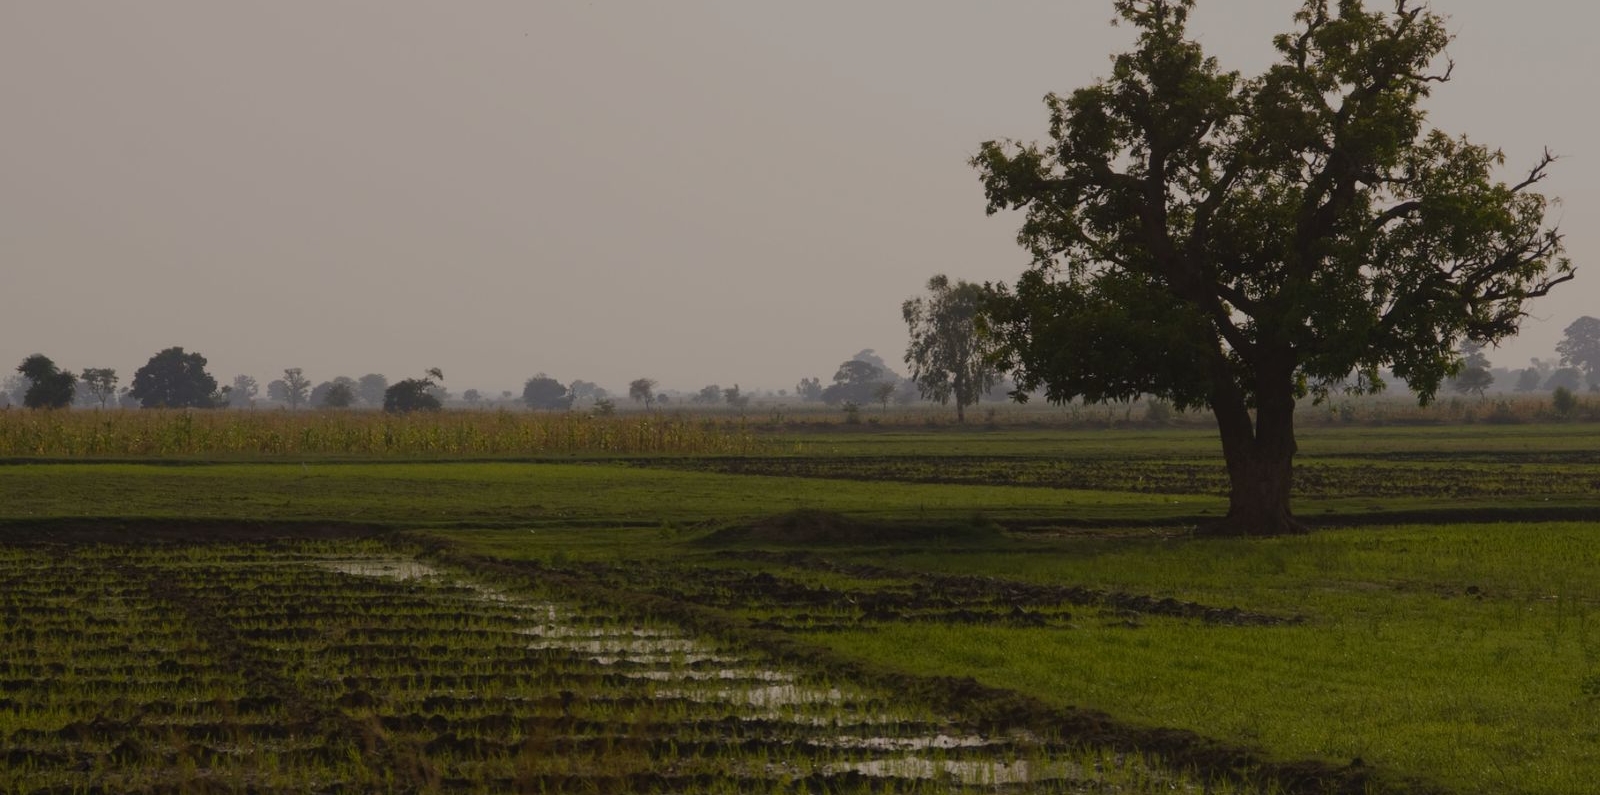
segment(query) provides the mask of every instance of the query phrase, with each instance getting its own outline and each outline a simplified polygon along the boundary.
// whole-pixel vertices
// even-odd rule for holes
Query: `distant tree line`
[[[828,383],[817,377],[802,377],[791,392],[797,400],[839,407],[905,405],[924,399],[943,404],[954,402],[959,421],[967,408],[983,400],[1003,401],[1018,390],[997,363],[989,334],[982,327],[989,287],[936,276],[928,282],[928,294],[905,301],[901,311],[911,333],[905,359],[912,371],[908,377],[895,372],[873,349],[865,349],[840,363]],[[42,409],[76,407],[251,408],[263,394],[255,377],[240,374],[223,387],[208,373],[206,357],[174,346],[154,354],[125,387],[114,368],[92,367],[76,372],[60,368],[49,356],[36,353],[25,358],[0,388],[0,404]],[[1444,386],[1460,394],[1482,396],[1498,384],[1518,393],[1600,391],[1600,319],[1584,315],[1567,326],[1552,358],[1533,358],[1528,367],[1516,371],[1493,367],[1480,343],[1465,341],[1457,350],[1458,364]],[[365,407],[393,411],[432,410],[453,399],[438,368],[391,385],[385,375],[341,376],[315,383],[299,368],[288,368],[266,385],[264,398],[289,409]],[[525,381],[519,402],[531,410],[562,411],[582,407],[600,415],[616,411],[615,399],[603,386],[580,379],[565,383],[541,371]],[[747,409],[753,396],[737,385],[708,384],[684,398],[691,406]],[[640,378],[630,382],[627,399],[648,410],[672,401],[653,378]],[[467,389],[459,399],[468,406],[495,405],[477,389]],[[501,404],[517,401],[518,396],[507,390],[499,395]]]

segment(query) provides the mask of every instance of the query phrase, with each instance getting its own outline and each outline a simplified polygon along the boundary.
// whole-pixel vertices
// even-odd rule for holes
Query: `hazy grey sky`
[[[948,0],[353,2],[0,1],[0,365],[43,351],[65,367],[116,366],[125,381],[157,350],[177,344],[206,355],[220,381],[245,372],[265,382],[296,365],[315,381],[376,371],[398,379],[438,365],[451,388],[516,389],[536,371],[618,387],[641,375],[684,390],[712,382],[779,389],[812,374],[827,380],[839,362],[867,346],[898,363],[906,341],[898,306],[937,271],[972,280],[1014,279],[1027,262],[1012,240],[1019,217],[984,217],[982,191],[966,160],[986,138],[1041,138],[1046,91],[1068,92],[1104,74],[1131,34],[1110,26],[1110,0],[975,2]],[[1580,277],[1540,303],[1521,337],[1490,355],[1499,366],[1547,355],[1572,318],[1600,312],[1591,269],[1600,201],[1595,92],[1600,6],[1574,0],[1435,0],[1433,8],[1453,18],[1455,77],[1430,102],[1435,125],[1505,149],[1510,180],[1548,148],[1564,156],[1549,181]],[[1268,63],[1270,34],[1289,28],[1295,0],[1202,0],[1195,29],[1224,66],[1254,73]]]

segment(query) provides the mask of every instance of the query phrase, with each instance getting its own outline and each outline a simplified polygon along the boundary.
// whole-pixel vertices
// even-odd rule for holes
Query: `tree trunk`
[[[1302,534],[1308,529],[1293,516],[1290,507],[1293,459],[1296,450],[1293,419],[1295,404],[1291,380],[1285,377],[1281,379],[1263,378],[1257,393],[1257,409],[1253,421],[1249,410],[1237,389],[1219,391],[1213,400],[1213,409],[1218,421],[1230,485],[1228,515],[1221,521],[1199,528],[1199,535],[1228,537]]]

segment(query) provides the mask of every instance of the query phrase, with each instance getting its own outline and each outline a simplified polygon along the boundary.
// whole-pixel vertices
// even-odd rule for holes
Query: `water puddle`
[[[364,577],[378,577],[399,580],[410,580],[438,576],[439,572],[433,567],[414,559],[401,557],[376,557],[364,558],[326,559],[316,561],[312,564],[327,571]]]

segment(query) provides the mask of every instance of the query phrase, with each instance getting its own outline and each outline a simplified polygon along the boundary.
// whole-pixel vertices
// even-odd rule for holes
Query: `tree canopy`
[[[48,357],[42,354],[34,354],[25,358],[15,370],[30,382],[22,399],[26,408],[64,408],[70,406],[75,395],[76,375],[69,371],[62,370]]]
[[[1022,210],[1021,242],[1034,264],[993,303],[993,328],[1024,392],[1042,388],[1050,400],[1112,400],[1152,394],[1183,408],[1207,405],[1217,417],[1231,484],[1229,516],[1210,531],[1267,535],[1302,529],[1289,512],[1296,399],[1340,389],[1380,389],[1379,368],[1388,368],[1427,401],[1461,365],[1458,341],[1492,342],[1516,333],[1528,302],[1573,277],[1558,230],[1545,224],[1547,199],[1534,190],[1554,160],[1548,152],[1512,183],[1496,180],[1502,153],[1426,126],[1422,102],[1451,75],[1441,56],[1450,37],[1441,16],[1405,0],[1372,12],[1359,0],[1307,0],[1294,17],[1294,29],[1273,39],[1278,61],[1255,78],[1222,69],[1186,31],[1194,0],[1115,0],[1116,17],[1139,33],[1135,48],[1114,58],[1111,76],[1066,96],[1048,95],[1049,140],[1044,146],[990,140],[971,161],[981,174],[991,212]]]
[[[207,359],[198,352],[185,352],[182,347],[172,347],[159,352],[135,373],[129,393],[145,408],[210,408],[220,404],[221,398],[215,379],[205,371]]]
[[[1600,385],[1600,341],[1600,320],[1590,316],[1582,316],[1572,323],[1564,330],[1563,339],[1557,344],[1557,351],[1563,364],[1579,367],[1583,370],[1591,386]]]
[[[105,408],[109,400],[116,395],[116,389],[119,380],[115,369],[111,368],[85,368],[82,372],[80,378],[88,392],[99,402],[101,408]]]
[[[526,381],[522,395],[523,401],[529,408],[547,410],[564,410],[570,408],[573,401],[573,397],[566,386],[559,381],[541,372]]]
[[[288,404],[291,410],[296,409],[308,400],[308,391],[312,385],[310,379],[304,376],[302,368],[286,368],[283,372],[283,377],[269,384],[269,397]]]
[[[896,377],[885,368],[870,361],[859,356],[842,362],[833,377],[833,383],[821,391],[821,399],[829,405],[848,403],[860,406],[876,400],[876,388],[883,383],[895,383]]]
[[[648,378],[639,378],[630,382],[629,389],[630,399],[644,404],[648,408],[658,399],[655,390],[657,384],[656,380]]]
[[[365,403],[374,406],[380,406],[384,403],[385,393],[388,387],[388,380],[383,374],[370,373],[358,379],[357,393],[359,398]]]
[[[387,387],[384,394],[383,407],[384,412],[401,414],[419,411],[439,411],[442,407],[442,402],[434,393],[439,381],[443,379],[442,371],[438,368],[431,368],[426,371],[424,378],[403,379]]]
[[[311,405],[326,408],[349,408],[356,400],[357,381],[347,376],[338,376],[330,381],[325,381],[312,388],[307,399]]]

